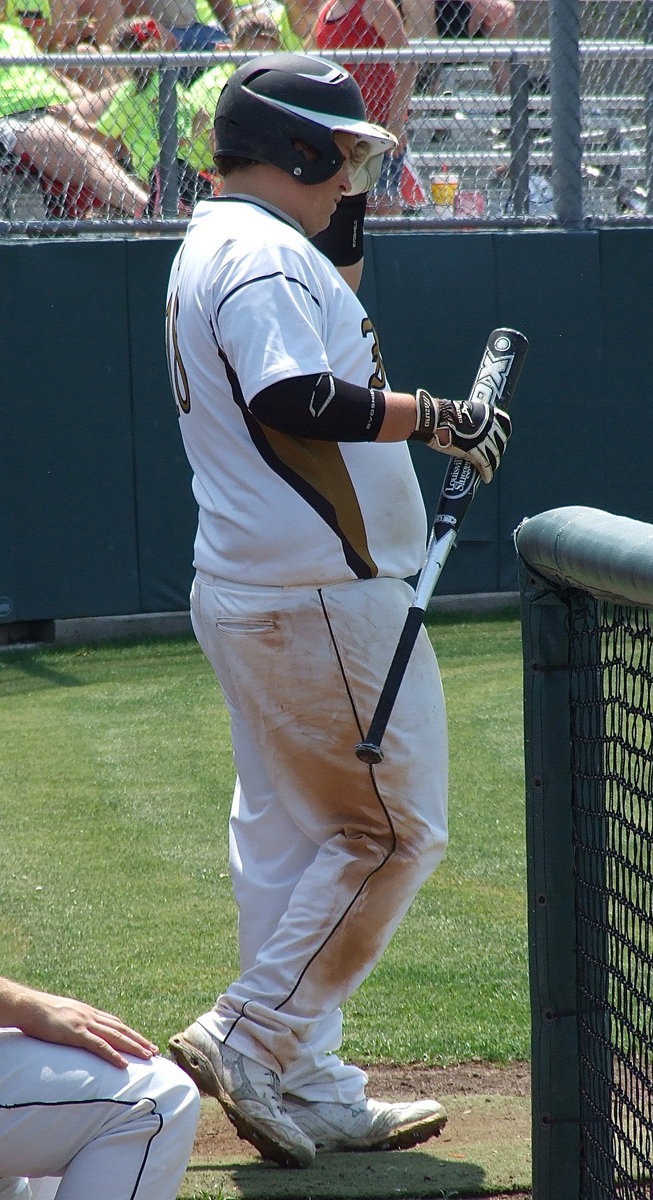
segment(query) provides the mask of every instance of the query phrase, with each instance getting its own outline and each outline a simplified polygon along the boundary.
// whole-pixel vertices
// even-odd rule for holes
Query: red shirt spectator
[[[315,44],[320,49],[359,48],[384,48],[388,44],[383,34],[380,20],[375,24],[366,19],[365,10],[369,8],[368,0],[357,0],[341,15],[331,15],[342,9],[338,0],[330,0],[319,12],[314,31]],[[363,64],[347,63],[346,68],[356,79],[365,101],[368,118],[375,123],[388,127],[392,97],[397,85],[397,74],[390,63]],[[375,8],[382,12],[381,6],[374,4]]]

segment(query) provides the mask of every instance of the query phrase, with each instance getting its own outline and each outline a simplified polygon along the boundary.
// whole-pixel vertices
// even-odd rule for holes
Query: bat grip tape
[[[421,609],[413,605],[408,611],[403,629],[397,644],[394,655],[365,740],[374,745],[379,746],[386,728],[413,648],[421,626],[424,613]]]

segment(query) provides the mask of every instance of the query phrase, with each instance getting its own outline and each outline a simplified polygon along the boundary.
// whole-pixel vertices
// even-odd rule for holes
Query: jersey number
[[[381,354],[377,335],[372,322],[369,317],[365,317],[361,324],[361,330],[363,337],[367,337],[368,333],[372,335],[372,343],[371,354],[375,369],[368,381],[368,387],[372,388],[383,389],[386,384],[386,374]]]
[[[183,364],[178,344],[177,327],[177,321],[179,309],[179,299],[176,292],[169,299],[166,310],[166,348],[169,372],[176,403],[178,417],[181,412],[186,413],[190,411],[191,404],[190,389],[187,374]]]

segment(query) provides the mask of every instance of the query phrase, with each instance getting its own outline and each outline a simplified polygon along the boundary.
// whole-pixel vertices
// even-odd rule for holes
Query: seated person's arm
[[[158,1048],[147,1038],[127,1026],[117,1017],[79,1001],[42,992],[0,977],[0,1027],[20,1029],[26,1035],[43,1041],[85,1048],[114,1065],[122,1067],[127,1065],[126,1053],[142,1058],[151,1058]]]
[[[81,95],[65,104],[50,106],[50,110],[53,115],[88,135],[96,135],[95,126],[122,84],[118,81],[96,92],[83,91]],[[107,140],[103,136],[102,141],[106,144]],[[108,147],[114,153],[115,147]]]

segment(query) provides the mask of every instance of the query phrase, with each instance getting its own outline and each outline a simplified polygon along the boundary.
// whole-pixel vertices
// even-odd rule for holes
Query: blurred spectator
[[[309,0],[237,0],[233,0],[234,10],[234,24],[243,17],[253,13],[264,13],[270,16],[277,27],[280,40],[280,49],[292,52],[302,51],[305,37],[310,34],[314,18],[314,11],[311,17],[307,15]],[[205,4],[209,0],[198,0],[198,5]],[[310,0],[314,5],[318,0]],[[233,27],[230,31],[233,38]]]
[[[472,38],[479,37],[500,40],[517,37],[516,22],[516,6],[513,0],[399,0],[408,36],[411,41],[434,40],[438,38]],[[501,94],[509,92],[509,64],[495,63],[492,67],[496,91]],[[428,80],[428,70],[422,77]]]
[[[278,51],[285,48],[282,43],[282,38],[277,21],[271,16],[265,6],[257,6],[250,7],[246,6],[238,10],[238,16],[231,31],[231,40],[232,48],[243,51],[248,51],[258,54]]]
[[[146,65],[133,71],[128,79],[118,87],[107,106],[94,124],[95,130],[105,138],[107,146],[115,155],[129,162],[130,168],[150,191],[150,211],[157,214],[159,207],[161,181],[159,174],[160,144],[159,113],[159,76],[157,70]],[[201,179],[188,163],[197,126],[195,114],[182,87],[177,86],[178,185],[182,212],[188,212],[199,196],[211,194],[210,180]],[[122,52],[160,53],[166,46],[166,35],[151,16],[147,15],[119,23],[112,37],[113,49]]]
[[[215,111],[219,95],[228,78],[235,69],[235,63],[226,63],[214,67],[203,73],[188,90],[187,95],[193,115],[193,142],[189,158],[190,163],[199,171],[214,172],[213,157],[214,152],[213,127]],[[278,27],[274,20],[264,9],[248,9],[233,25],[231,35],[231,47],[235,50],[260,54],[279,50],[283,48]]]
[[[104,54],[110,50],[108,46],[102,46],[89,39],[65,48],[85,57],[84,62],[78,65],[70,65],[65,70],[66,81],[75,80],[85,92],[97,93],[110,86],[121,78],[122,72],[118,69],[107,65]]]
[[[385,154],[379,182],[369,195],[368,211],[379,214],[398,215],[402,212],[401,183],[407,148],[406,123],[417,70],[413,62],[345,64],[358,83],[364,99],[369,120],[390,130],[399,139],[396,149]],[[313,34],[314,43],[317,49],[407,47],[408,42],[401,15],[392,0],[326,0],[318,15]]]
[[[0,169],[35,174],[42,186],[50,215],[80,215],[93,203],[133,217],[142,215],[148,200],[147,192],[119,166],[105,149],[70,124],[69,105],[85,97],[82,90],[41,66],[21,66],[20,59],[37,53],[34,40],[26,29],[5,23],[0,25],[0,51],[18,60],[16,65],[0,68]],[[56,207],[60,199],[64,208]]]
[[[149,6],[151,16],[163,30],[167,30],[173,34],[176,40],[178,49],[186,51],[196,50],[227,49],[229,40],[228,31],[233,23],[234,15],[232,0],[206,0],[212,20],[200,20],[196,0],[153,0]],[[129,0],[125,0],[128,15],[138,15],[129,4]]]
[[[115,30],[122,20],[139,12],[138,0],[6,0],[8,21],[28,28],[41,48],[50,51],[90,41],[98,47],[112,43]],[[188,51],[213,49],[227,45],[228,30],[233,23],[234,15],[232,0],[202,0],[203,16],[199,18],[196,0],[151,0],[150,14],[160,27],[174,35],[174,41],[168,48]]]
[[[265,9],[257,8],[248,8],[232,27],[230,43],[232,49],[244,52],[252,51],[258,54],[284,49],[277,24]],[[212,128],[217,101],[221,90],[229,77],[235,69],[235,62],[231,62],[218,65],[209,69],[188,89],[187,95],[195,111],[204,110],[210,118],[210,124]]]
[[[41,50],[51,52],[90,43],[98,47],[108,42],[109,36],[116,23],[123,17],[123,0],[6,0],[6,18],[9,23],[21,26],[29,31]]]

